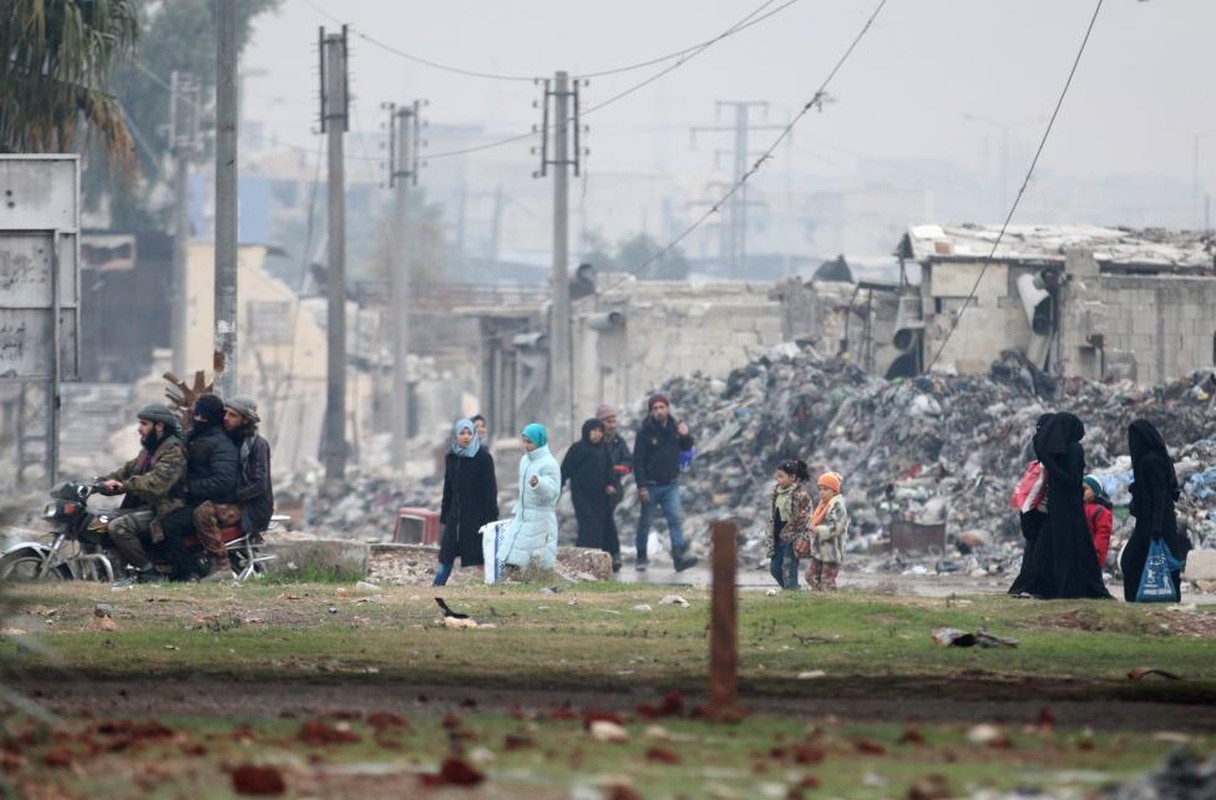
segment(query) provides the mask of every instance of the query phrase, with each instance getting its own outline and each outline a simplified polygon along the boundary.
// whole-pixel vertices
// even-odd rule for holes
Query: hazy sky
[[[578,74],[610,69],[667,54],[713,38],[762,5],[761,0],[287,0],[279,14],[262,17],[245,58],[247,115],[264,120],[280,140],[315,149],[317,27],[337,30],[336,18],[350,24],[355,108],[352,129],[374,132],[382,121],[381,102],[427,98],[430,124],[474,124],[505,136],[525,132],[540,119],[533,83],[468,77],[411,62],[361,37],[360,33],[413,55],[463,69],[507,75],[549,77],[559,68]],[[1011,183],[1022,173],[1063,85],[1094,9],[1092,0],[891,0],[828,90],[836,102],[802,120],[795,133],[795,148],[777,153],[807,168],[845,174],[861,159],[938,158],[981,170],[1009,152]],[[1216,109],[1209,92],[1211,36],[1216,27],[1214,0],[1106,0],[1040,168],[1080,176],[1160,174],[1191,185],[1196,135],[1200,143],[1199,175],[1208,187],[1216,185]],[[652,171],[658,163],[711,171],[714,146],[725,147],[729,139],[700,138],[696,151],[689,148],[689,125],[714,125],[716,100],[767,101],[770,123],[781,122],[810,98],[876,6],[878,0],[799,0],[765,21],[719,42],[652,84],[586,117],[593,164]],[[584,106],[594,105],[662,70],[661,64],[592,80],[583,95]],[[768,144],[777,131],[756,131],[752,143]],[[525,156],[531,143],[511,146]]]

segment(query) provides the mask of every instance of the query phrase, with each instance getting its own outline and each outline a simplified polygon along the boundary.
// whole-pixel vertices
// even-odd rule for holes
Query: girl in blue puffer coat
[[[559,466],[549,449],[546,429],[540,423],[532,423],[525,427],[521,437],[525,452],[521,459],[519,473],[519,500],[515,508],[512,520],[504,539],[505,564],[520,568],[526,567],[535,559],[539,566],[545,569],[552,569],[556,561],[558,528],[556,508],[561,489],[561,475]]]

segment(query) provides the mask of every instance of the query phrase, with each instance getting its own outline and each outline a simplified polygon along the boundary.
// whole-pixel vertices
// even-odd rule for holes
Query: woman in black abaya
[[[1174,506],[1180,491],[1173,464],[1160,433],[1150,421],[1139,419],[1131,423],[1128,432],[1133,473],[1131,513],[1135,518],[1134,530],[1123,552],[1120,563],[1123,576],[1124,595],[1127,602],[1135,602],[1152,538],[1161,538],[1177,560],[1184,561],[1190,548],[1189,541],[1178,533]],[[1171,571],[1175,603],[1180,601],[1180,571]]]
[[[1084,435],[1084,425],[1074,414],[1063,412],[1049,417],[1035,436],[1035,450],[1047,474],[1047,513],[1032,553],[1031,576],[1025,591],[1041,599],[1074,598],[1112,598],[1103,582],[1083,508],[1084,453],[1080,443]]]
[[[1008,590],[1009,595],[1027,595],[1027,587],[1031,584],[1033,577],[1033,554],[1039,533],[1046,521],[1046,499],[1028,511],[1019,513],[1019,521],[1024,540],[1024,549],[1020,571]],[[1053,414],[1045,413],[1036,420],[1035,437]],[[1030,444],[1030,448],[1041,465],[1041,459],[1034,449],[1033,439]]]
[[[593,418],[583,422],[581,439],[569,448],[561,464],[561,478],[564,485],[569,480],[578,529],[576,546],[601,549],[610,554],[614,567],[619,568],[619,543],[611,522],[613,496],[617,496],[619,483],[614,471],[610,453],[602,442],[604,426],[601,420]]]

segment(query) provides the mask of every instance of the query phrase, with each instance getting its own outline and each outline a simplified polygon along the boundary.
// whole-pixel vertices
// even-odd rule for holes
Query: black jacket
[[[239,467],[239,453],[236,446],[224,431],[221,425],[209,425],[203,426],[196,422],[196,427],[189,432],[186,443],[187,453],[187,465],[185,478],[178,485],[184,499],[192,506],[210,500],[215,503],[235,503],[237,499],[237,486]]]
[[[661,425],[648,415],[637,432],[634,453],[634,471],[636,484],[639,488],[649,485],[663,485],[675,482],[679,475],[679,461],[680,453],[693,447],[694,441],[692,435],[678,436],[676,421],[670,417]]]
[[[633,470],[633,456],[628,445],[618,431],[610,441],[605,439],[604,444],[609,454],[615,474],[619,477],[630,474]]]
[[[462,457],[450,452],[446,455],[444,483],[440,519],[442,530],[439,561],[451,564],[459,554],[463,566],[484,564],[484,558],[479,528],[499,518],[494,460],[485,449],[480,449],[472,458]]]
[[[239,455],[239,472],[236,498],[242,509],[242,527],[245,532],[260,532],[266,530],[274,510],[274,501],[271,477],[271,452],[269,442],[257,433],[241,430],[236,442]]]
[[[613,470],[613,464],[608,450],[602,443],[591,443],[588,434],[588,427],[584,426],[582,439],[567,450],[561,465],[561,476],[563,485],[569,480],[578,529],[576,544],[581,547],[607,548],[612,510],[612,498],[606,493],[609,485],[619,493],[619,481]]]

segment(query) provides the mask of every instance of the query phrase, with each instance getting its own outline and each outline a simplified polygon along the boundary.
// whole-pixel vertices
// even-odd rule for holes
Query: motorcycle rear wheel
[[[71,575],[66,565],[60,565],[49,570],[44,574],[40,574],[45,562],[44,558],[35,551],[27,550],[21,550],[7,555],[0,559],[0,582],[24,583],[40,581],[60,581],[70,579]]]

